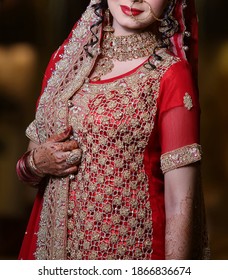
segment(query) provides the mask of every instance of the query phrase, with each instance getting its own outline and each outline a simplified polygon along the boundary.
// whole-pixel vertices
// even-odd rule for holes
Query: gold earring
[[[108,8],[105,12],[105,18],[106,26],[104,26],[103,31],[108,32],[109,32],[113,33],[114,31],[114,29],[111,25],[111,17],[109,9]]]

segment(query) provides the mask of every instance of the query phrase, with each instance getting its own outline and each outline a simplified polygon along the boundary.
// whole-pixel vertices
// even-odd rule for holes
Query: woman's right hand
[[[80,155],[79,157],[81,151],[78,147],[77,141],[73,140],[68,140],[71,134],[71,127],[62,133],[53,136],[48,139],[45,143],[35,147],[34,150],[33,157],[36,168],[44,175],[65,176],[76,173],[78,169],[78,165],[80,164]]]

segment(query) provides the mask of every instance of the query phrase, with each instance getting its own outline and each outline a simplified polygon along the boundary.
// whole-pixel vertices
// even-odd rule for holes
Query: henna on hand
[[[71,129],[64,132],[53,136],[48,139],[45,143],[40,145],[39,147],[35,148],[33,156],[34,158],[34,162],[36,166],[42,173],[57,176],[66,176],[73,173],[76,173],[78,168],[77,166],[80,162],[80,160],[76,162],[72,162],[72,164],[67,163],[66,160],[70,153],[75,150],[78,149],[78,145],[77,141],[73,140],[68,140],[70,135]]]

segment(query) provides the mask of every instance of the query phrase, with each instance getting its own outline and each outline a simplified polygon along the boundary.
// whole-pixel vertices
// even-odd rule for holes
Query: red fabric
[[[164,195],[164,177],[160,168],[160,157],[162,153],[193,143],[199,143],[199,131],[196,126],[199,115],[199,105],[197,97],[197,92],[192,85],[191,72],[189,66],[186,62],[182,61],[171,66],[164,76],[161,82],[160,90],[157,104],[158,108],[154,129],[152,133],[144,155],[144,164],[146,173],[148,177],[149,183],[150,201],[152,210],[153,234],[153,259],[165,259],[165,218]],[[34,253],[36,246],[36,233],[38,229],[39,222],[42,205],[42,192],[39,192],[36,198],[34,206],[20,253],[19,259],[34,259]],[[189,111],[183,106],[183,96],[187,91],[192,97],[194,107]]]
[[[198,65],[198,20],[195,7],[195,1],[193,0],[186,1],[186,6],[187,7],[183,8],[183,0],[177,0],[177,2],[173,14],[174,18],[178,21],[179,25],[179,29],[177,33],[176,32],[172,38],[173,46],[173,51],[179,58],[187,60],[190,64],[191,68],[196,85],[197,85]],[[185,36],[185,31],[190,32],[190,37]],[[188,51],[187,49],[186,53],[182,46],[188,46]]]
[[[43,191],[39,190],[36,197],[33,207],[30,217],[29,221],[20,251],[18,259],[21,260],[33,260],[35,259],[34,254],[36,247],[37,238],[37,234],[39,226],[40,216],[42,207],[43,195]]]
[[[184,61],[182,61],[172,66],[163,78],[160,90],[160,95],[158,100],[159,116],[159,135],[161,135],[161,152],[162,154],[193,143],[199,143],[199,126],[200,108],[198,98],[198,93],[194,85],[189,64]],[[184,102],[183,98],[186,92],[189,94],[192,100],[193,107],[188,111],[184,106]]]
[[[43,192],[41,189],[37,194],[30,217],[26,231],[20,251],[18,259],[29,260],[33,260],[36,247],[37,237],[36,233],[38,232],[40,218],[41,210],[42,210]],[[41,93],[37,101],[36,107],[38,106],[40,98],[52,74],[55,69],[55,65],[60,59],[64,51],[64,47],[65,45],[70,39],[72,35],[72,31],[71,32],[68,37],[64,42],[59,48],[59,49],[55,51],[51,57],[49,62],[46,68],[43,80],[42,82]],[[72,30],[78,25],[77,24],[77,23],[76,23]]]
[[[160,168],[160,160],[161,150],[159,140],[159,135],[157,123],[156,123],[148,145],[145,151],[144,158],[144,163],[145,171],[148,177],[149,183],[150,202],[152,210],[153,234],[152,246],[153,248],[153,253],[152,257],[156,260],[160,260],[165,259],[165,218],[164,195],[164,184],[163,175]]]
[[[41,93],[37,101],[36,107],[38,106],[40,98],[41,97],[43,92],[44,92],[45,88],[47,85],[48,81],[50,78],[55,69],[55,65],[61,58],[61,56],[64,52],[64,47],[69,41],[72,36],[73,29],[74,30],[77,26],[77,22],[72,29],[72,30],[69,35],[63,43],[52,55],[46,68],[43,80],[42,82]]]
[[[149,181],[150,201],[152,206],[153,216],[153,259],[165,259],[165,219],[164,196],[164,188],[163,175],[160,168],[160,158],[161,154],[176,148],[193,143],[198,142],[199,138],[198,128],[193,127],[193,123],[196,124],[199,117],[199,107],[197,99],[197,91],[192,86],[191,71],[190,73],[188,63],[180,62],[171,67],[164,76],[160,88],[160,95],[158,101],[158,111],[155,126],[148,145],[145,151],[144,160],[145,168]],[[19,256],[19,259],[31,260],[34,259],[34,254],[36,246],[37,237],[43,198],[43,192],[39,191],[36,198],[30,218]],[[188,53],[188,58],[191,64],[193,72],[196,78],[197,68],[197,60],[198,54],[197,43],[198,33],[193,1],[189,1],[192,8],[188,10],[188,22],[190,22],[192,29],[192,39],[190,43],[191,52]],[[64,46],[68,41],[71,36],[71,33],[67,39],[57,52],[53,54],[45,73],[41,92],[43,92],[51,75],[55,68],[55,64],[59,59],[64,50]],[[188,111],[183,106],[183,93],[187,92],[192,96],[194,108]],[[177,54],[183,59],[183,54],[182,45],[178,44],[181,36],[179,32],[173,39],[177,48]],[[180,8],[183,1],[179,0],[175,10],[177,15],[181,16]],[[184,22],[179,18],[179,22],[182,28],[184,27]]]
[[[182,61],[171,66],[164,76],[161,82],[160,92],[158,100],[158,111],[154,129],[150,138],[149,143],[145,151],[144,160],[145,170],[148,177],[149,183],[150,201],[152,210],[153,230],[153,259],[165,259],[165,217],[164,194],[164,177],[160,168],[160,157],[163,153],[194,143],[199,143],[199,127],[196,126],[199,124],[199,106],[196,89],[193,86],[190,67],[187,62]],[[188,92],[192,98],[194,107],[190,110],[188,110],[184,107],[183,98],[185,92]]]
[[[29,260],[35,260],[34,255],[36,247],[37,237],[36,233],[38,232],[40,218],[41,210],[42,210],[43,192],[41,189],[37,194],[30,217],[26,231],[22,244],[18,258],[18,259]],[[42,83],[41,93],[37,101],[36,107],[38,106],[40,98],[42,95],[49,79],[54,71],[56,62],[60,59],[60,55],[63,53],[64,49],[64,45],[69,39],[71,35],[71,32],[69,36],[65,41],[64,44],[57,50],[52,55],[45,71],[44,77]]]

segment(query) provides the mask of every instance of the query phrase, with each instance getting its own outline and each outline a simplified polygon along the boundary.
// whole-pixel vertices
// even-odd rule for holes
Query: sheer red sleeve
[[[199,141],[200,109],[197,90],[194,85],[189,66],[187,62],[180,61],[170,67],[170,68],[165,74],[161,82],[159,99],[158,100],[159,128],[162,155],[161,158],[161,166],[164,173],[170,170],[192,163],[201,159]]]

